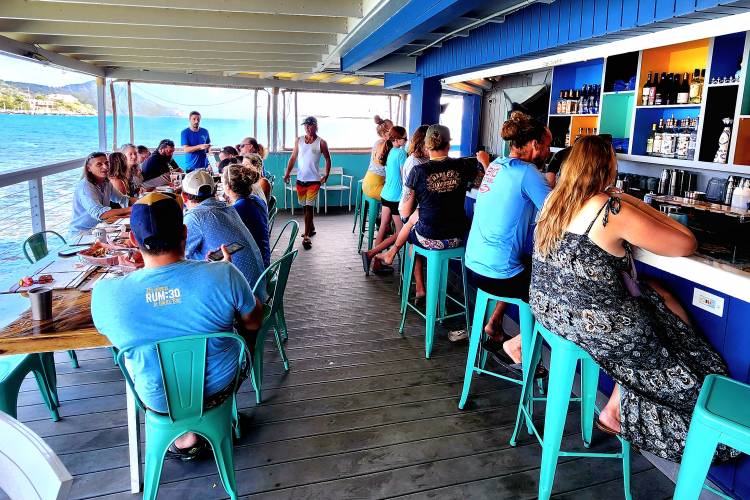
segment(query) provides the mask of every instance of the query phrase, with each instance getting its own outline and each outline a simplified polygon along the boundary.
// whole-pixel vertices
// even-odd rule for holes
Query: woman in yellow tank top
[[[372,149],[370,163],[363,181],[362,189],[365,195],[380,201],[380,194],[385,183],[385,160],[382,164],[377,160],[378,151],[385,140],[393,124],[391,120],[387,119],[383,120],[377,114],[374,118],[377,125],[376,131],[380,138],[374,145]]]

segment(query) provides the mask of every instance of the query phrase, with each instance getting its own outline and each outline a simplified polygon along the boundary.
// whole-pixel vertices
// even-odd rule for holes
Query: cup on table
[[[52,289],[47,287],[36,287],[29,290],[28,294],[31,304],[31,314],[32,320],[39,321],[49,320],[52,319]]]
[[[108,243],[108,239],[106,230],[103,228],[94,228],[92,231],[92,236],[93,236],[95,240],[99,240],[102,243]]]
[[[182,174],[179,172],[171,172],[170,175],[170,185],[174,188],[180,188],[181,186],[182,178]]]

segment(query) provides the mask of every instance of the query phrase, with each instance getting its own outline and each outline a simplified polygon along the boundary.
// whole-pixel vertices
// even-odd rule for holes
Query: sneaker
[[[466,330],[462,329],[458,330],[450,331],[448,336],[450,341],[452,342],[456,342],[468,339],[468,335]]]
[[[201,457],[208,449],[208,444],[205,439],[199,436],[196,444],[189,448],[184,449],[175,447],[177,446],[173,443],[170,445],[167,451],[167,457],[172,458],[176,458],[184,462],[188,462]]]

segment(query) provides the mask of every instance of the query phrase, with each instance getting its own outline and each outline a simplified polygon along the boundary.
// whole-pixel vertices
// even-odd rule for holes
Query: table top
[[[90,310],[91,298],[90,286],[83,286],[76,289],[53,290],[53,320],[37,321],[31,319],[30,302],[26,293],[0,293],[0,355],[18,354],[92,348],[112,345],[106,337],[99,333],[94,326]],[[16,280],[25,275],[33,276],[35,272],[56,261],[74,259],[79,257],[60,258],[55,250],[42,259],[24,269],[21,276],[14,277]],[[85,281],[84,285],[102,277],[102,273],[94,273]],[[3,286],[1,290],[8,290],[10,286]]]

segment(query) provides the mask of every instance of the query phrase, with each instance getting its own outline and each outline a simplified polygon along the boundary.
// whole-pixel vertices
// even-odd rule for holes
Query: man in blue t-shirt
[[[192,111],[189,116],[190,126],[181,132],[181,144],[186,154],[185,172],[190,172],[196,169],[208,168],[209,164],[207,156],[207,152],[210,148],[210,139],[209,132],[204,128],[200,127],[201,115],[196,111]]]
[[[131,213],[131,240],[142,252],[145,267],[125,276],[100,280],[93,289],[91,307],[94,324],[118,349],[134,348],[126,357],[126,365],[133,379],[137,393],[146,406],[157,412],[167,413],[167,407],[160,365],[155,345],[159,341],[198,334],[238,331],[252,348],[262,320],[262,306],[253,294],[247,281],[232,263],[229,255],[223,246],[224,262],[189,261],[185,259],[187,230],[183,222],[182,208],[174,197],[160,193],[150,193],[135,203]],[[238,366],[239,346],[236,341],[228,339],[210,339],[207,346],[204,388],[205,392],[204,407],[212,408],[231,396],[238,368],[248,369]],[[176,439],[169,450],[183,460],[195,459],[208,445],[191,432]]]

